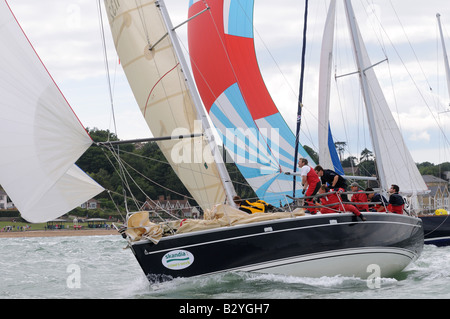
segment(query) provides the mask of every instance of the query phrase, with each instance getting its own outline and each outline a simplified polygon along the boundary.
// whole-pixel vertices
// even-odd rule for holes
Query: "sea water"
[[[17,298],[87,298],[154,299],[175,298],[198,299],[206,298],[267,299],[366,298],[370,299],[387,298],[418,298],[422,299],[439,298],[450,298],[450,247],[438,247],[426,245],[420,258],[409,266],[395,278],[382,278],[375,287],[366,280],[350,277],[342,277],[302,278],[278,275],[237,272],[232,272],[192,278],[179,278],[172,281],[158,284],[150,284],[130,250],[125,248],[127,244],[120,236],[110,235],[106,236],[25,238],[0,238],[0,299]]]

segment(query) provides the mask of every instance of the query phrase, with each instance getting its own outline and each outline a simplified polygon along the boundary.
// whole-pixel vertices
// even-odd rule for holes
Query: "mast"
[[[364,44],[360,40],[358,27],[356,23],[356,19],[352,5],[350,0],[345,0],[345,5],[347,18],[352,37],[352,41],[356,59],[362,92],[366,107],[370,131],[372,142],[376,156],[376,162],[380,183],[381,189],[387,190],[388,188],[385,172],[382,162],[378,156],[381,152],[381,151],[377,135],[374,131],[376,127],[374,109],[369,89],[369,85],[367,79],[365,71],[373,66],[365,65],[362,54]]]
[[[164,22],[168,31],[168,35],[170,38],[181,66],[183,73],[196,109],[202,122],[202,125],[205,132],[213,132],[209,123],[207,115],[203,106],[189,69],[188,65],[185,59],[174,28],[167,10],[164,0],[160,0],[156,3],[161,11]],[[222,159],[213,135],[208,136],[208,143],[217,166],[221,181],[225,190],[226,196],[229,204],[234,205],[233,198],[236,193],[235,192],[231,179],[225,166],[224,160]]]
[[[450,72],[449,61],[446,48],[443,32],[440,17],[441,16],[438,12],[436,15],[437,18],[440,34],[442,45],[444,59],[445,65],[446,74],[447,82],[448,93],[450,94]]]
[[[297,120],[295,146],[294,165],[293,170],[295,174],[297,170],[298,154],[299,142],[299,136],[300,132],[302,111],[303,105],[302,100],[303,102],[303,92],[304,76],[305,66],[306,44],[307,25],[308,9],[308,0],[306,0],[305,3],[304,26],[303,31],[303,42],[301,64],[301,71],[299,93],[298,105]],[[296,175],[294,174],[293,179],[293,197],[296,198]]]

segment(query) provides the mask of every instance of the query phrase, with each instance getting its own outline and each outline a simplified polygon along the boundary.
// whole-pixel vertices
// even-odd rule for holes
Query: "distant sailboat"
[[[237,163],[249,183],[263,199],[281,201],[292,189],[292,177],[284,174],[285,168],[292,169],[293,136],[269,96],[256,67],[252,36],[253,1],[211,0],[206,8],[203,1],[191,1],[189,28],[193,63],[201,99],[190,73],[164,2],[151,0],[133,1],[105,0],[114,43],[137,102],[154,136],[163,138],[158,144],[169,163],[206,214],[203,220],[177,220],[156,224],[150,223],[148,212],[129,213],[127,223],[122,233],[150,282],[229,271],[246,271],[301,276],[354,276],[365,278],[370,275],[369,265],[378,264],[382,276],[394,276],[420,255],[423,247],[423,231],[420,219],[402,215],[366,213],[366,222],[358,222],[351,213],[306,215],[302,209],[277,213],[247,214],[237,209],[232,202],[235,192],[208,128],[207,114],[201,103],[202,99],[222,137],[227,139],[227,131],[235,132],[238,137],[233,147],[225,141],[230,153],[245,160]],[[81,203],[103,189],[89,178],[77,179],[74,187],[66,184],[66,175],[71,174],[73,163],[91,141],[32,50],[5,2],[1,1],[0,34],[8,43],[0,52],[9,60],[2,59],[0,90],[6,101],[0,101],[0,129],[7,127],[12,130],[3,130],[0,147],[9,149],[10,157],[0,161],[0,181],[15,202],[20,202],[24,191],[35,192],[44,200],[50,194],[59,200],[81,193],[73,202]],[[211,65],[200,63],[197,54],[205,53],[209,64],[224,55],[231,58],[220,65],[223,72],[206,72]],[[72,208],[61,205],[52,210],[52,215],[44,214],[35,219],[44,220],[54,218],[53,213],[63,214]],[[173,134],[195,135],[192,139],[174,140],[164,138]],[[268,132],[273,128],[279,132],[278,144]],[[19,129],[13,127],[22,118],[28,119]],[[14,67],[5,74],[2,67],[9,63]],[[22,138],[25,128],[29,128],[31,137]],[[27,209],[32,203],[21,204],[28,219]],[[240,129],[247,130],[247,137],[240,137]],[[33,57],[21,64],[22,55]],[[67,156],[71,158],[60,165],[60,159]],[[65,150],[79,144],[77,151]],[[36,169],[40,174],[31,174],[29,168]],[[51,99],[46,91],[50,86],[52,92]],[[218,44],[219,48],[209,47],[209,43]],[[63,141],[46,144],[59,138]],[[17,113],[17,105],[24,106]],[[75,139],[67,144],[67,138]],[[213,61],[209,57],[215,53]]]
[[[450,245],[450,219],[447,211],[447,215],[430,215],[420,216],[423,222],[424,232],[424,240],[425,244],[430,244],[438,246],[446,246]],[[447,82],[447,90],[450,95],[450,69],[448,56],[446,48],[445,40],[442,28],[441,17],[440,13],[436,14],[442,46],[444,63]]]

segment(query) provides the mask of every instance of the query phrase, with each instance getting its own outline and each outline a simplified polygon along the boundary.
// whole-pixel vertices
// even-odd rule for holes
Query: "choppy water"
[[[187,298],[191,299],[212,298],[250,298],[254,299],[267,298],[296,298],[300,299],[317,298],[425,298],[450,298],[450,247],[425,246],[422,256],[396,278],[383,278],[378,289],[370,289],[365,280],[345,277],[300,278],[276,275],[241,273],[227,273],[203,277],[178,279],[168,282],[155,285],[150,285],[130,250],[123,250],[127,243],[119,236],[92,236],[82,237],[17,238],[0,239],[0,298],[157,298]]]

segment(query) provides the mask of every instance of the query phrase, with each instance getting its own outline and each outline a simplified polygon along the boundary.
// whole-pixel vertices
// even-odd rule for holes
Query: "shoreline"
[[[120,235],[117,230],[113,229],[106,230],[102,229],[93,229],[91,230],[40,230],[18,231],[4,232],[0,232],[0,238],[14,238],[37,237],[55,237],[78,236],[93,236],[116,235]]]

